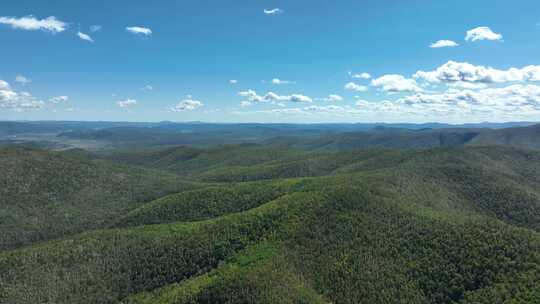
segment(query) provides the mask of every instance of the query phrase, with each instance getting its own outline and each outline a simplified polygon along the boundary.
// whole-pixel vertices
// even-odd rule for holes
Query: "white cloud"
[[[45,19],[37,19],[33,16],[29,16],[21,17],[22,18],[8,17],[0,17],[0,24],[4,24],[9,25],[15,29],[30,30],[40,30],[47,31],[53,33],[57,33],[65,31],[67,27],[66,23],[57,19],[53,15]]]
[[[291,108],[256,111],[256,113],[261,113],[285,115],[309,115],[319,118],[339,117],[340,121],[348,117],[352,122],[361,119],[365,121],[402,121],[405,116],[409,121],[424,122],[429,121],[462,122],[505,121],[519,119],[534,120],[540,117],[540,86],[530,84],[526,85],[516,84],[506,87],[496,88],[487,88],[475,90],[467,90],[451,89],[446,92],[436,93],[419,92],[392,100],[379,100],[375,101],[357,100],[356,106],[340,105],[330,105],[324,106],[312,105],[301,108]]]
[[[344,87],[345,90],[361,92],[366,92],[368,89],[368,87],[361,85],[359,85],[353,82],[348,82]]]
[[[10,86],[6,81],[0,80],[0,108],[6,108],[15,110],[20,111],[30,109],[39,109],[44,107],[45,103],[42,101],[34,97],[28,92],[20,92],[13,90]]]
[[[369,73],[363,72],[364,73],[355,74],[351,74],[351,77],[357,79],[370,79],[372,77]]]
[[[487,84],[483,83],[464,82],[460,81],[458,82],[448,83],[448,86],[452,88],[461,89],[466,89],[473,90],[482,89],[487,87]]]
[[[445,108],[454,111],[458,110],[463,113],[478,111],[483,112],[491,112],[495,114],[503,112],[512,113],[518,111],[522,111],[528,108],[540,111],[540,87],[535,85],[511,85],[511,86],[500,88],[488,88],[475,91],[469,90],[457,90],[449,92],[434,94],[418,94],[400,99],[396,102],[406,105],[415,106],[436,107],[440,109]]]
[[[191,99],[191,97],[188,97],[188,98],[181,101],[176,105],[170,109],[171,111],[176,112],[191,111],[203,106],[203,103],[199,101]]]
[[[80,32],[78,32],[77,35],[80,39],[91,42],[94,42],[94,40],[87,34]]]
[[[145,86],[141,88],[141,90],[146,92],[147,91],[151,91],[155,88],[151,85],[145,85]]]
[[[341,96],[336,94],[331,94],[327,97],[318,99],[319,100],[329,102],[339,102],[344,100],[345,99]]]
[[[393,74],[385,75],[379,78],[372,80],[371,83],[372,86],[381,88],[383,91],[392,93],[401,92],[419,92],[423,91],[417,84],[414,79],[408,79],[401,75]]]
[[[51,103],[56,104],[67,102],[69,101],[69,97],[67,96],[57,96],[49,99],[49,100]]]
[[[139,34],[147,36],[151,35],[153,33],[151,29],[145,27],[133,26],[131,27],[126,27],[126,30],[131,33],[135,34]]]
[[[33,81],[32,80],[26,77],[21,75],[17,75],[15,79],[16,82],[20,84],[25,85],[29,84]]]
[[[282,14],[284,11],[282,9],[278,8],[273,8],[275,9],[265,9],[264,12],[265,15],[275,15]]]
[[[432,48],[438,48],[451,47],[455,47],[459,46],[459,44],[453,41],[449,40],[438,40],[430,45],[429,47]]]
[[[307,96],[299,94],[292,94],[294,95],[287,96],[286,95],[284,99],[281,100],[285,101],[298,102],[305,103],[309,103],[313,102],[311,98]]]
[[[471,42],[482,40],[489,40],[496,41],[501,40],[504,38],[503,37],[500,33],[496,33],[492,31],[489,27],[481,26],[483,27],[478,27],[467,31],[465,39],[467,41],[473,41]]]
[[[242,91],[238,93],[239,96],[244,97],[251,103],[258,102],[262,102],[266,101],[263,97],[258,95],[254,90],[249,90],[245,91]]]
[[[313,102],[312,98],[301,94],[281,95],[277,94],[273,92],[269,92],[262,96],[258,95],[254,90],[243,91],[238,93],[238,95],[246,98],[248,102],[252,103],[263,102],[270,102],[274,103],[283,102],[302,102],[309,103]]]
[[[0,80],[0,90],[6,90],[10,89],[10,87],[9,83],[5,82],[7,81]]]
[[[90,32],[94,32],[93,33],[101,31],[103,27],[100,25],[93,25],[89,27]]]
[[[237,84],[238,82],[238,80],[232,79],[228,81],[230,82],[228,83],[233,84]]]
[[[130,108],[137,105],[138,104],[137,100],[131,99],[125,99],[127,100],[119,101],[117,102],[118,106],[122,108]]]
[[[272,84],[277,85],[293,84],[295,82],[284,80],[282,80],[277,78],[273,78],[271,81]]]
[[[459,90],[453,89],[447,92],[430,94],[418,93],[395,100],[371,101],[359,100],[356,105],[365,112],[382,117],[388,115],[398,117],[405,115],[412,117],[422,117],[428,120],[445,120],[451,118],[457,121],[467,121],[502,120],[526,118],[531,119],[540,115],[540,86],[532,85],[513,85],[503,88],[488,88],[477,90]]]
[[[424,72],[426,71],[419,71],[412,76],[415,78],[422,79],[428,82],[437,83],[452,83],[459,82],[482,83],[494,83],[515,82],[536,81],[540,81],[540,66],[528,66],[521,68],[511,68],[507,70],[499,70],[491,67],[477,66],[464,62],[458,62],[450,61],[439,67],[434,71]]]

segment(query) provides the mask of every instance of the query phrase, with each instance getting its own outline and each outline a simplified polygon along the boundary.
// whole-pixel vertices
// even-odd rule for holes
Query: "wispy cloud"
[[[20,84],[25,85],[31,84],[32,80],[22,75],[18,75],[15,77],[15,81]]]
[[[90,32],[94,33],[97,32],[101,31],[103,27],[100,25],[91,25],[89,28]]]
[[[228,83],[233,84],[238,84],[239,81],[235,79],[232,79],[228,81],[230,82]]]
[[[336,94],[331,94],[324,98],[320,98],[316,100],[318,100],[328,102],[339,102],[344,100],[345,99],[341,96]]]
[[[281,85],[292,84],[296,82],[286,80],[282,80],[278,78],[273,78],[271,81],[272,84],[277,85]]]
[[[124,108],[130,108],[137,105],[138,104],[137,100],[131,99],[125,99],[127,100],[118,101],[117,104],[119,107]]]
[[[275,9],[264,9],[264,14],[267,15],[278,15],[283,13],[284,11],[282,9],[278,8],[273,8]]]
[[[149,91],[155,90],[153,89],[155,88],[151,85],[146,85],[142,87],[141,90],[146,92]]]
[[[69,101],[69,97],[67,96],[57,96],[49,99],[49,100],[51,103],[56,104],[64,103]]]
[[[84,40],[90,42],[94,42],[94,40],[87,34],[80,32],[78,32],[77,35],[81,40]]]
[[[149,36],[153,33],[151,29],[149,28],[137,26],[134,26],[130,27],[126,27],[126,30],[131,33],[140,35]]]
[[[22,18],[10,17],[0,17],[0,24],[8,25],[15,29],[28,30],[38,30],[47,31],[53,33],[57,33],[65,31],[67,27],[67,23],[64,22],[57,19],[53,15],[45,19],[38,19],[30,15],[31,16],[20,17]]]
[[[366,72],[354,74],[351,72],[349,72],[349,74],[352,78],[359,79],[370,79],[372,76],[368,73]]]

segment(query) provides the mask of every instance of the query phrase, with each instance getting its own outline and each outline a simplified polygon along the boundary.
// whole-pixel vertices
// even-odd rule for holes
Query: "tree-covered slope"
[[[296,162],[306,162],[316,170],[283,172],[277,175],[252,177],[263,181],[244,183],[246,173],[228,161],[239,158],[215,151],[214,159],[222,158],[221,170],[232,169],[227,179],[234,183],[212,184],[146,202],[117,217],[107,229],[87,232],[0,253],[0,303],[163,303],[476,303],[535,303],[540,301],[540,229],[540,153],[510,148],[494,147],[467,147],[414,151],[370,150],[334,153],[305,153],[299,158],[296,152],[253,164],[254,169],[270,165],[285,168]],[[199,180],[210,173],[201,170],[191,176]]]
[[[470,144],[477,145],[504,145],[529,149],[540,150],[540,124],[531,126],[525,127],[520,127],[496,130],[483,133],[471,140]]]
[[[121,215],[138,207],[145,202],[168,194],[195,187],[196,183],[183,181],[175,175],[144,169],[135,169],[102,161],[91,161],[81,154],[61,153],[18,147],[0,149],[0,239],[0,250],[28,244],[36,241],[56,238],[90,229],[103,228]]]

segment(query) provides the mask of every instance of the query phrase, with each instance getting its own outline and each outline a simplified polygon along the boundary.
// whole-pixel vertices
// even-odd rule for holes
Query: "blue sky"
[[[264,122],[454,122],[540,120],[540,2],[532,1],[419,1],[216,1],[36,1],[23,0],[3,3],[0,12],[0,56],[0,119],[155,121]]]

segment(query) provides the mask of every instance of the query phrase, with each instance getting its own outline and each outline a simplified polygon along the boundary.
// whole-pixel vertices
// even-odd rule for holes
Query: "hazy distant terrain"
[[[1,131],[21,137],[33,132],[41,141],[4,142],[0,156],[0,303],[357,303],[359,298],[366,303],[538,303],[540,299],[540,160],[538,125],[498,129],[465,127],[439,128],[391,128],[383,125],[360,129],[335,125],[229,125],[110,126],[86,123],[55,126],[40,135],[31,127],[23,125]],[[74,141],[98,143],[88,149],[72,149]]]
[[[400,148],[428,148],[441,146],[488,145],[492,144],[517,146],[536,149],[540,148],[539,125],[531,122],[467,124],[461,125],[431,124],[219,124],[197,123],[169,123],[76,122],[0,122],[0,144],[27,143],[46,145],[56,149],[77,148],[96,150],[136,147],[191,145],[203,146],[207,145],[239,143],[257,143],[273,146],[278,146],[308,150],[339,150],[375,147]]]

